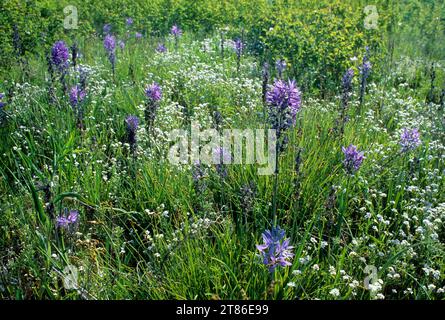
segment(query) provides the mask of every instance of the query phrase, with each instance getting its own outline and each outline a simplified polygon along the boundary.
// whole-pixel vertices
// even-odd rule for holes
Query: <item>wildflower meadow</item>
[[[445,300],[445,2],[437,0],[373,1],[200,0],[44,1],[2,0],[0,7],[0,298],[8,300],[37,299],[66,300],[141,299],[258,300]]]

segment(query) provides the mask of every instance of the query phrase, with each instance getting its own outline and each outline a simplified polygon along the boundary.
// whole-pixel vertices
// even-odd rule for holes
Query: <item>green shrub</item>
[[[119,1],[105,0],[101,1],[87,0],[37,1],[5,0],[0,3],[1,14],[0,19],[0,69],[7,69],[16,61],[13,43],[13,29],[15,24],[20,35],[24,56],[45,52],[54,41],[63,38],[78,38],[102,32],[104,23],[111,23],[113,32],[123,34],[128,30],[124,20],[129,16],[135,20],[130,32],[141,32],[147,36],[166,36],[174,22],[186,31],[206,35],[222,27],[229,27],[230,31],[227,37],[231,38],[243,36],[251,51],[272,62],[279,58],[284,58],[290,67],[285,75],[295,78],[304,89],[325,93],[336,89],[342,73],[352,65],[350,58],[355,56],[361,59],[366,46],[371,47],[374,76],[387,68],[381,62],[383,56],[389,56],[392,62],[395,45],[398,55],[408,52],[414,54],[427,52],[436,58],[443,59],[442,41],[445,36],[443,25],[439,23],[444,20],[445,6],[432,1],[403,1],[395,4],[386,0],[375,1],[378,12],[378,29],[367,30],[364,26],[365,16],[364,8],[368,4],[361,0],[347,1],[332,1],[244,0],[226,0],[222,1],[202,0],[125,0]],[[63,26],[64,15],[63,8],[73,4],[78,10],[78,29],[66,30]],[[420,32],[427,32],[434,41],[426,41]]]
[[[261,23],[261,33],[252,36],[260,39],[263,44],[263,48],[270,59],[275,60],[279,58],[286,58],[290,71],[290,76],[296,77],[298,81],[305,89],[316,88],[322,91],[337,85],[342,73],[351,65],[351,57],[356,56],[361,58],[366,46],[370,46],[374,51],[380,47],[381,43],[380,38],[381,32],[377,30],[365,30],[362,13],[341,2],[337,1],[332,4],[316,8],[290,9],[283,7],[273,15],[265,15]]]

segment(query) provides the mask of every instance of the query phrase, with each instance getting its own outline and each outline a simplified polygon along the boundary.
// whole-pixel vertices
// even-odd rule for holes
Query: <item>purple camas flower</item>
[[[295,81],[290,81],[287,83],[282,80],[276,80],[269,90],[266,95],[266,101],[270,108],[270,112],[273,129],[284,130],[296,124],[296,116],[301,107],[301,93],[299,89],[296,85]]]
[[[66,215],[62,215],[56,218],[56,226],[60,228],[68,229],[76,224],[78,220],[79,214],[80,213],[76,210],[72,210]]]
[[[218,173],[222,178],[226,177],[228,173],[226,164],[227,164],[231,163],[232,159],[232,157],[230,151],[222,147],[217,147],[213,150],[212,159],[214,164],[216,165],[216,169]]]
[[[370,61],[368,56],[369,54],[369,49],[370,48],[366,47],[366,53],[363,58],[363,61],[361,66],[359,66],[359,71],[361,76],[360,85],[360,104],[362,105],[364,101],[365,91],[366,90],[367,78],[369,77],[372,67],[372,65]]]
[[[118,45],[122,51],[125,47],[125,42],[121,40],[119,40],[118,43]]]
[[[290,240],[285,238],[285,231],[278,226],[266,231],[262,234],[263,244],[256,246],[259,251],[262,258],[262,262],[268,267],[270,272],[274,271],[276,267],[280,266],[284,267],[291,266],[294,255],[292,251],[293,247],[294,246],[290,246]]]
[[[233,47],[237,55],[237,56],[241,56],[243,52],[244,46],[244,45],[241,39],[237,38],[233,43]]]
[[[301,107],[301,94],[294,81],[290,81],[287,83],[282,80],[276,80],[269,90],[266,95],[266,101],[269,107],[269,118],[271,129],[275,130],[277,139],[276,146],[277,155],[285,149],[287,145],[288,139],[287,135],[284,135],[285,131],[296,124],[296,116]],[[275,170],[278,171],[278,165]]]
[[[69,50],[64,41],[57,41],[53,46],[51,50],[51,58],[53,65],[57,67],[59,71],[63,71],[68,66],[67,61],[69,57]]]
[[[116,44],[115,37],[109,34],[108,33],[105,37],[104,42],[104,47],[108,53],[114,52]]]
[[[287,86],[285,82],[281,80],[276,80],[273,86],[271,86],[266,96],[266,100],[269,105],[276,108],[282,108],[283,105],[287,106],[286,105],[288,99],[287,96]]]
[[[109,34],[108,33],[105,37],[104,42],[104,47],[108,54],[108,58],[112,66],[113,74],[114,75],[115,70],[115,66],[116,54],[115,56],[116,41],[115,37]]]
[[[133,115],[131,115],[127,117],[125,121],[127,130],[128,131],[135,133],[137,131],[139,124],[139,118]]]
[[[402,133],[400,137],[400,142],[399,142],[402,148],[402,152],[405,152],[416,149],[421,143],[420,136],[420,134],[417,128],[410,129],[406,128],[404,128]]]
[[[172,26],[171,31],[170,31],[172,35],[176,38],[181,36],[182,35],[182,31],[176,24]]]
[[[134,22],[132,18],[127,18],[126,21],[127,26],[131,26],[133,23]]]
[[[86,93],[83,89],[82,91],[77,85],[73,87],[72,87],[69,94],[70,102],[71,106],[74,107],[75,107],[85,99]]]
[[[156,49],[157,52],[162,53],[166,52],[167,50],[167,49],[164,44],[160,43],[159,43]]]
[[[341,85],[342,89],[341,96],[341,101],[340,116],[338,120],[337,118],[336,125],[336,130],[342,137],[344,133],[344,128],[346,123],[348,119],[347,114],[347,109],[350,95],[352,94],[352,82],[354,75],[354,70],[350,67],[345,73],[342,78]]]
[[[64,94],[68,93],[67,92],[66,77],[68,70],[68,66],[69,50],[64,41],[57,41],[53,46],[51,50],[50,65],[51,70],[50,73],[53,73],[55,70],[59,72],[60,80]],[[53,75],[51,75],[53,81]],[[52,93],[50,96],[53,97]]]
[[[105,24],[103,27],[103,31],[105,35],[106,33],[106,35],[110,33],[112,28],[110,24]]]
[[[243,51],[244,46],[242,40],[238,38],[233,43],[233,47],[237,56],[237,70],[239,73],[240,68],[241,58]]]
[[[372,64],[371,64],[369,59],[370,51],[368,45],[366,48],[366,53],[364,54],[361,67],[359,67],[360,71],[360,74],[364,75],[366,79],[368,77],[370,72],[372,68]]]
[[[364,60],[363,64],[359,67],[360,73],[362,76],[362,77],[366,79],[369,75],[372,68],[372,65],[370,61],[364,59]]]
[[[244,214],[245,222],[247,225],[247,216],[246,214],[251,212],[253,208],[254,200],[256,195],[256,191],[257,191],[255,183],[252,180],[249,184],[244,184],[240,189],[240,202],[242,210]]]
[[[296,121],[296,116],[301,107],[301,94],[299,89],[296,85],[295,81],[289,81],[287,90],[288,92],[288,104],[290,113],[292,120],[292,125],[295,125]]]
[[[156,117],[156,113],[159,106],[159,102],[162,97],[162,91],[159,85],[155,82],[150,85],[146,87],[145,92],[147,99],[144,115],[146,123],[147,131],[148,132],[152,131],[154,123]]]
[[[84,129],[83,120],[83,109],[80,103],[85,99],[86,94],[85,90],[80,87],[76,85],[76,86],[72,87],[69,93],[69,95],[70,103],[76,115],[77,119],[77,124],[78,128],[82,130]]]
[[[192,170],[192,175],[193,183],[195,190],[198,194],[202,194],[206,189],[207,188],[207,184],[205,183],[204,179],[206,175],[206,171],[201,164],[199,160],[197,160],[193,163]]]
[[[352,90],[352,80],[354,76],[354,70],[351,68],[345,72],[345,73],[342,78],[342,91],[343,95],[349,97],[350,94]]]
[[[136,148],[136,134],[139,124],[139,118],[133,115],[129,115],[125,120],[127,134],[128,140],[132,154],[134,155]]]
[[[174,37],[175,41],[175,47],[176,51],[178,49],[179,39],[182,35],[182,31],[176,24],[174,25],[173,25],[171,29],[171,33]]]
[[[145,92],[146,97],[150,100],[154,102],[155,102],[159,101],[162,97],[162,91],[160,87],[157,83],[156,84],[155,82],[150,85],[146,87]]]
[[[266,100],[270,106],[281,109],[285,109],[292,106],[292,109],[297,110],[300,108],[301,99],[299,90],[296,86],[294,81],[290,81],[287,83],[282,80],[276,80],[273,85],[268,92],[266,96]]]
[[[358,148],[352,144],[347,147],[342,147],[342,150],[344,154],[345,160],[344,158],[343,164],[345,168],[346,171],[351,174],[358,170],[360,167],[364,159],[364,152],[360,152],[356,149]]]
[[[280,59],[276,61],[276,68],[278,72],[278,77],[281,78],[282,76],[283,71],[286,69],[286,61],[281,59]]]
[[[143,36],[141,33],[137,32],[135,34],[135,38],[137,39],[141,39]]]
[[[197,182],[205,177],[205,173],[199,160],[196,160],[194,163],[192,173],[192,178],[194,182]]]
[[[216,164],[222,164],[222,163],[226,164],[231,162],[232,156],[231,158],[231,153],[226,149],[222,147],[216,147],[213,151],[213,163]]]

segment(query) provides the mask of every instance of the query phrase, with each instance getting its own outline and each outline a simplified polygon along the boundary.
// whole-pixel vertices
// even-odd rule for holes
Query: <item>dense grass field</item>
[[[445,122],[444,5],[441,1],[405,1],[397,12],[388,1],[380,16],[386,24],[375,38],[372,30],[355,31],[354,47],[316,40],[311,46],[312,32],[299,34],[299,23],[287,25],[283,12],[274,23],[284,32],[295,30],[294,39],[270,30],[260,41],[270,41],[270,49],[257,49],[261,34],[248,18],[241,27],[229,21],[227,29],[199,20],[172,14],[165,30],[145,29],[143,20],[115,11],[111,17],[120,23],[117,29],[98,18],[82,33],[71,30],[25,51],[27,34],[23,28],[11,33],[11,51],[3,51],[0,84],[0,298],[7,299],[445,299]],[[211,148],[210,153],[229,161],[208,163],[187,158],[182,164],[172,162],[172,132],[179,129],[189,138],[196,126],[223,136],[224,130],[274,130],[277,138],[266,141],[276,168],[267,174],[259,174],[262,164],[247,162],[248,138],[241,163],[234,164],[231,148]],[[363,1],[350,1],[359,14],[350,17],[334,10],[330,14],[363,28]],[[339,36],[347,25],[330,26],[321,14],[319,32]],[[259,6],[277,6],[285,12],[283,1],[258,1]],[[186,144],[186,154],[203,151],[202,145]],[[304,0],[308,15],[331,8],[314,9]],[[428,5],[435,5],[437,17],[428,19]]]

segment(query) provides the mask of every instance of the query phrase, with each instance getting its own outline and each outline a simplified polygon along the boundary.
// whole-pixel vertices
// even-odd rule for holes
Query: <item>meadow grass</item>
[[[399,59],[385,77],[371,76],[363,107],[359,103],[359,62],[350,62],[356,71],[343,136],[334,131],[340,108],[340,89],[324,98],[302,92],[302,107],[295,126],[288,130],[288,148],[281,154],[276,197],[278,223],[287,233],[295,254],[291,267],[277,267],[272,274],[261,262],[256,247],[263,231],[272,227],[273,213],[274,177],[257,175],[257,165],[227,165],[227,177],[220,177],[214,166],[204,166],[203,189],[198,189],[193,178],[194,165],[172,165],[166,156],[170,145],[166,133],[196,121],[203,127],[212,127],[214,110],[221,112],[223,128],[264,128],[268,126],[261,97],[261,63],[257,56],[244,52],[238,72],[236,56],[228,43],[222,57],[218,35],[201,39],[185,32],[176,50],[173,37],[166,38],[167,53],[156,52],[159,38],[130,39],[123,50],[116,48],[116,70],[114,78],[100,37],[79,41],[81,56],[78,63],[87,73],[87,93],[84,103],[84,131],[76,127],[76,117],[59,82],[55,82],[55,102],[49,99],[47,66],[44,55],[31,59],[25,73],[19,66],[13,68],[0,87],[7,93],[6,117],[1,126],[0,198],[1,249],[0,292],[2,297],[12,299],[404,299],[444,299],[444,225],[445,212],[444,183],[444,141],[443,102],[424,102],[429,86],[427,76],[418,84]],[[153,82],[160,83],[163,93],[152,133],[146,131],[144,119],[145,103],[144,88]],[[342,147],[352,144],[364,151],[365,159],[357,172],[348,175],[343,165]],[[136,114],[142,121],[137,131],[136,155],[132,156],[126,138],[125,117]],[[400,137],[403,128],[418,128],[422,144],[410,152],[401,152]],[[79,210],[79,222],[73,232],[55,226],[55,218],[66,210]],[[67,265],[75,266],[78,272],[78,289],[65,289],[61,274]],[[79,82],[80,72],[71,66],[67,75],[68,88]],[[246,195],[242,190],[248,184],[255,189],[246,210]],[[438,65],[436,83],[443,83],[443,67]],[[365,287],[365,279],[370,276],[372,287]],[[277,76],[272,66],[272,79]]]

